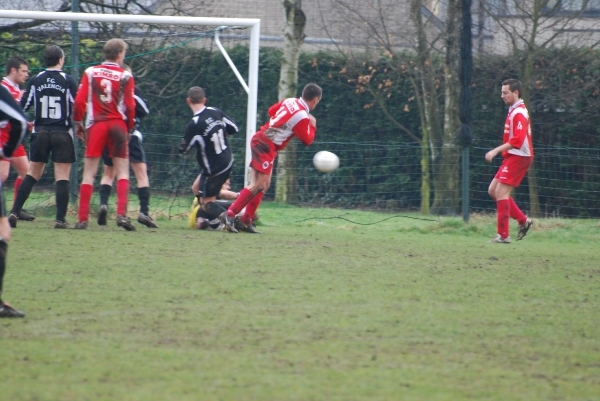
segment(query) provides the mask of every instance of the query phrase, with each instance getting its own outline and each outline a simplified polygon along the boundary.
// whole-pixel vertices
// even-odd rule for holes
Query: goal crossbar
[[[257,110],[258,67],[260,44],[260,19],[250,18],[225,18],[203,17],[162,16],[148,15],[109,14],[87,13],[70,13],[35,11],[0,10],[0,18],[60,21],[104,22],[179,25],[232,26],[250,28],[249,69],[247,86],[224,49],[218,42],[221,51],[248,95],[246,129],[245,176],[245,184],[248,185],[248,167],[251,161],[250,142],[256,130]]]

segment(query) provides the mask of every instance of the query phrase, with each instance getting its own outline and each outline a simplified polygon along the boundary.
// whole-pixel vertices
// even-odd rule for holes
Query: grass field
[[[27,313],[25,320],[0,320],[0,400],[64,401],[71,400],[574,400],[600,400],[600,228],[596,220],[539,220],[524,240],[507,245],[487,243],[494,234],[494,218],[476,215],[466,227],[458,217],[430,222],[397,217],[372,225],[362,225],[339,219],[323,219],[337,215],[359,223],[372,223],[391,217],[385,214],[327,209],[304,209],[268,204],[261,208],[261,235],[189,231],[184,220],[161,220],[159,229],[138,228],[138,232],[124,232],[111,222],[105,228],[92,224],[88,231],[54,230],[50,218],[20,223],[10,244],[4,298]]]

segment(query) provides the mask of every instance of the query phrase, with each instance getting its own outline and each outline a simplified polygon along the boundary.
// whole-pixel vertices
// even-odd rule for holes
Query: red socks
[[[246,188],[244,188],[240,193],[238,197],[235,201],[229,208],[226,214],[231,217],[235,217],[252,199],[252,195],[251,191]]]
[[[89,208],[93,191],[93,186],[89,184],[81,184],[80,188],[79,211],[79,222],[84,222],[88,221],[89,212]]]
[[[245,213],[242,219],[242,221],[246,224],[250,224],[254,218],[255,216],[256,211],[258,208],[263,197],[264,193],[265,192],[260,192],[252,198],[248,204],[247,204]]]
[[[497,200],[497,231],[499,235],[503,238],[507,238],[509,235],[510,207],[510,203],[509,199]]]
[[[526,223],[527,219],[527,218],[524,214],[519,208],[514,201],[512,197],[509,197],[510,207],[510,217],[518,221],[519,225],[522,225]]]
[[[125,179],[121,179],[117,181],[116,189],[117,191],[117,215],[126,215],[127,211],[128,198],[129,190],[129,180]]]

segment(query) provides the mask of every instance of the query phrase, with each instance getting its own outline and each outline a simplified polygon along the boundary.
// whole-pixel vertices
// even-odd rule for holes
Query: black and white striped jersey
[[[10,157],[14,151],[24,139],[27,132],[27,120],[25,115],[7,88],[0,84],[0,129],[5,129],[9,130],[8,141],[0,145],[0,158],[6,157]]]
[[[21,105],[24,111],[26,111],[33,106],[35,107],[34,132],[42,126],[46,127],[71,128],[71,119],[73,112],[73,104],[78,86],[75,80],[69,75],[59,70],[46,70],[41,72],[29,80],[25,93],[21,100]]]
[[[179,148],[180,152],[186,154],[194,145],[197,149],[197,158],[198,162],[202,168],[203,172],[211,176],[219,174],[232,166],[233,162],[233,155],[227,137],[238,132],[238,128],[235,122],[222,111],[220,109],[212,107],[205,107],[195,114],[187,127]]]

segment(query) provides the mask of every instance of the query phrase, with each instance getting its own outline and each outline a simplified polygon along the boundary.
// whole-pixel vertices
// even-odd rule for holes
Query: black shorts
[[[208,176],[203,173],[201,174],[199,184],[199,193],[201,198],[211,197],[215,197],[219,195],[221,188],[230,176],[231,168],[227,169],[219,174],[212,176]]]
[[[48,129],[44,127],[36,127],[36,132],[31,135],[30,141],[29,158],[31,162],[48,163],[50,153],[52,153],[52,161],[56,163],[74,163],[76,160],[76,156],[72,132],[70,129]]]
[[[130,135],[129,146],[129,159],[130,163],[146,163],[146,159],[144,150],[142,144],[142,137],[141,133],[137,129]],[[108,149],[104,149],[102,156],[103,162],[106,166],[113,167],[112,159],[108,156]]]

